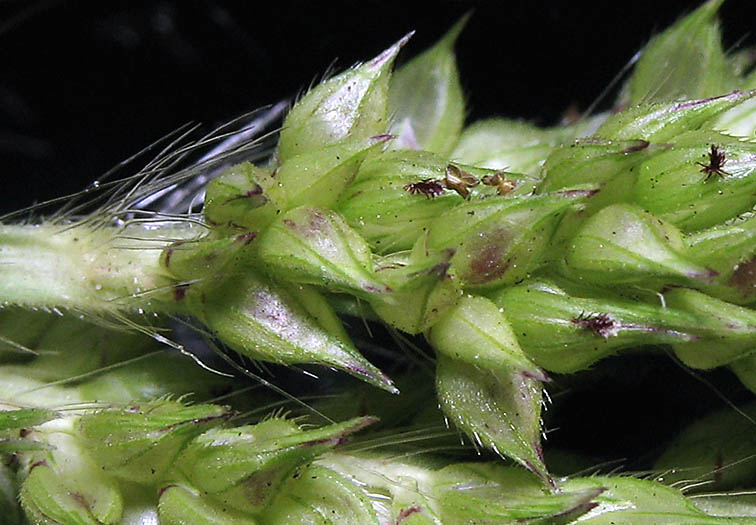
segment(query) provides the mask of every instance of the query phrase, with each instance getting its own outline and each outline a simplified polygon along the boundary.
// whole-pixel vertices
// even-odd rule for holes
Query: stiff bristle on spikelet
[[[103,178],[82,193],[1,218],[0,229],[0,401],[0,448],[6,459],[0,468],[0,517],[8,524],[495,523],[756,523],[755,402],[756,383],[756,128],[756,70],[723,51],[716,16],[721,1],[711,0],[650,41],[611,110],[549,129],[497,117],[465,125],[465,107],[453,47],[468,18],[461,19],[438,43],[393,71],[395,59],[412,35],[406,35],[376,57],[325,80],[295,101],[276,130],[285,103],[259,111],[196,139],[197,129],[181,129],[151,149],[159,152],[145,168],[124,179]],[[675,439],[639,457],[609,458],[607,473],[601,451],[544,442],[549,418],[596,385],[652,382],[674,389],[662,370],[682,369],[728,402],[728,408],[688,424]],[[643,407],[648,420],[626,422],[623,440],[654,433],[656,407]],[[589,406],[579,408],[595,428],[602,424],[595,390]],[[712,384],[706,375],[724,370],[728,388]],[[643,372],[623,366],[627,357],[649,365]],[[678,418],[664,407],[660,418]]]

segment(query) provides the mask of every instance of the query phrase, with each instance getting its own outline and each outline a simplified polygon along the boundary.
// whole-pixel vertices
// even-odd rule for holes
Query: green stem
[[[175,311],[173,294],[176,281],[159,265],[160,252],[173,241],[189,237],[189,227],[165,225],[146,227],[139,224],[122,228],[93,228],[85,224],[70,226],[44,225],[0,225],[0,301],[5,305],[14,304],[26,307],[68,308],[97,313],[146,310],[153,311]]]

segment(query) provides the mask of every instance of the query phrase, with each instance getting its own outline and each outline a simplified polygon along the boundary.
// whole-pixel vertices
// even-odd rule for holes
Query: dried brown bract
[[[481,180],[482,183],[486,185],[496,187],[499,195],[505,195],[511,192],[516,186],[516,181],[506,178],[502,172],[500,172],[493,175],[484,176]]]
[[[458,167],[452,164],[446,165],[445,184],[446,188],[456,191],[460,195],[465,199],[469,198],[469,188],[473,187],[479,184],[480,182],[476,177],[469,173],[462,170]]]

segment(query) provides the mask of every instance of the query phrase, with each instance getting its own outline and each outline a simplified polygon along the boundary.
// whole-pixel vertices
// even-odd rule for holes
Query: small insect
[[[493,175],[484,176],[481,180],[482,183],[486,185],[496,187],[499,195],[505,195],[512,191],[516,186],[516,181],[504,177],[504,173],[500,172]]]
[[[426,198],[431,199],[436,197],[442,195],[445,189],[441,182],[430,178],[429,178],[413,183],[409,183],[402,188],[413,195],[418,194],[422,194],[426,196]]]
[[[450,164],[446,166],[444,184],[446,188],[456,191],[461,196],[466,199],[469,197],[469,188],[476,186],[481,182],[471,174],[460,169],[459,167]]]
[[[708,164],[704,164],[700,162],[696,163],[703,168],[699,172],[706,174],[705,181],[708,181],[715,174],[720,177],[723,177],[730,174],[721,169],[726,161],[726,156],[725,152],[720,150],[718,146],[712,144],[710,151],[708,154]]]
[[[606,338],[617,335],[618,331],[620,327],[612,317],[606,313],[588,314],[582,311],[579,316],[572,319],[572,323],[579,325],[581,328],[593,331],[597,335]]]

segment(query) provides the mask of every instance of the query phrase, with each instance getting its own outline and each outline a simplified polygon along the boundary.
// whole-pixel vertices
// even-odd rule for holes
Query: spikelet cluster
[[[654,355],[662,349],[693,374],[728,368],[751,400],[756,389],[756,88],[755,54],[725,54],[716,18],[722,0],[710,0],[649,42],[611,110],[548,129],[498,117],[466,125],[464,99],[453,49],[465,18],[429,49],[395,69],[395,60],[411,33],[372,59],[320,83],[291,106],[278,133],[257,142],[236,145],[180,171],[172,171],[190,149],[219,142],[222,132],[161,156],[135,177],[99,188],[95,201],[71,199],[59,213],[22,224],[6,216],[0,226],[0,450],[7,458],[0,470],[0,513],[8,523],[60,524],[447,523],[756,523],[756,505],[743,492],[756,484],[753,401],[706,417],[687,428],[653,461],[654,476],[578,475],[564,465],[591,463],[574,451],[543,452],[543,414],[548,384],[592,381],[592,370],[616,354]],[[298,383],[269,379],[266,367],[299,368],[325,376],[316,400],[286,393]],[[397,347],[367,358],[348,324],[391,333]],[[252,376],[267,390],[241,381]],[[177,326],[195,334],[183,340]]]

